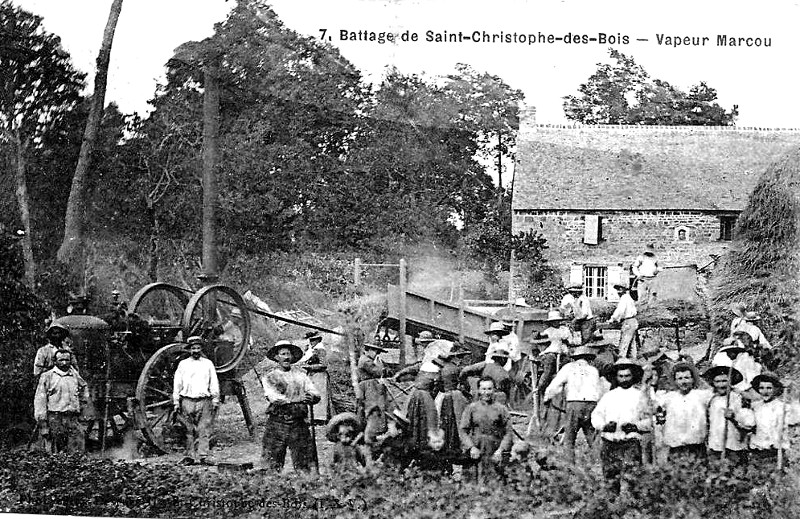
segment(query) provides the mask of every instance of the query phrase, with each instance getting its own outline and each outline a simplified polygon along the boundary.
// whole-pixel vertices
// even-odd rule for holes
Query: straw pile
[[[800,148],[787,154],[767,168],[750,196],[748,204],[738,219],[735,240],[731,251],[723,257],[712,278],[710,286],[712,327],[717,337],[728,335],[732,304],[741,303],[749,310],[757,311],[763,319],[759,326],[773,345],[781,348],[784,357],[799,357],[795,337],[799,337],[800,325]]]

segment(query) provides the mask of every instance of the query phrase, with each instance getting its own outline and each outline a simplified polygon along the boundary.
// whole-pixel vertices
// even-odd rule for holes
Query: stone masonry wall
[[[558,269],[564,279],[568,278],[570,265],[574,263],[583,264],[608,265],[622,264],[626,270],[647,245],[653,243],[660,266],[696,265],[702,267],[711,261],[710,254],[720,254],[728,248],[731,242],[720,240],[720,216],[735,216],[736,213],[717,213],[694,211],[620,211],[598,212],[568,211],[516,211],[513,218],[513,233],[531,230],[539,231],[546,237],[549,248],[546,253],[549,263]],[[584,244],[585,218],[587,214],[601,216],[601,241],[596,245]],[[685,240],[681,241],[678,235],[679,228],[685,230]],[[513,272],[513,277],[518,278],[521,272]]]

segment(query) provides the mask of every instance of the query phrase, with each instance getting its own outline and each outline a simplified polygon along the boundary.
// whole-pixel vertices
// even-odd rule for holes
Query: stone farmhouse
[[[529,124],[523,119],[518,137],[512,203],[513,233],[534,229],[547,237],[549,262],[560,271],[564,281],[582,281],[588,296],[613,301],[618,297],[611,286],[619,280],[629,281],[631,263],[651,244],[661,265],[669,267],[660,278],[673,280],[673,292],[678,295],[693,292],[698,270],[708,266],[728,248],[734,235],[736,221],[760,175],[770,163],[791,149],[800,145],[800,129],[776,129],[716,127],[601,126],[558,126]],[[523,265],[513,263],[511,296],[521,295],[526,278]]]

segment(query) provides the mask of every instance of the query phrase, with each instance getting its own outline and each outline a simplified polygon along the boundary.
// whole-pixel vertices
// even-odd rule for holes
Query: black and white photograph
[[[774,519],[800,516],[800,42],[798,1],[503,0],[0,0],[0,513],[17,515],[161,518],[597,518]]]

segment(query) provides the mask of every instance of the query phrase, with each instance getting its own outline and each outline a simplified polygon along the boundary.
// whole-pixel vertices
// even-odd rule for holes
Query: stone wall
[[[545,253],[550,264],[559,270],[564,280],[568,279],[570,266],[574,264],[605,265],[621,265],[626,272],[637,256],[643,252],[648,244],[653,244],[660,266],[696,265],[701,268],[712,261],[711,254],[722,254],[732,242],[720,240],[720,218],[736,216],[733,212],[673,211],[607,211],[603,212],[526,210],[514,212],[513,233],[532,230],[542,233],[547,239],[548,249]],[[584,244],[584,235],[587,215],[600,215],[600,239],[596,245]],[[513,277],[518,284],[522,276],[519,265],[515,265]]]

